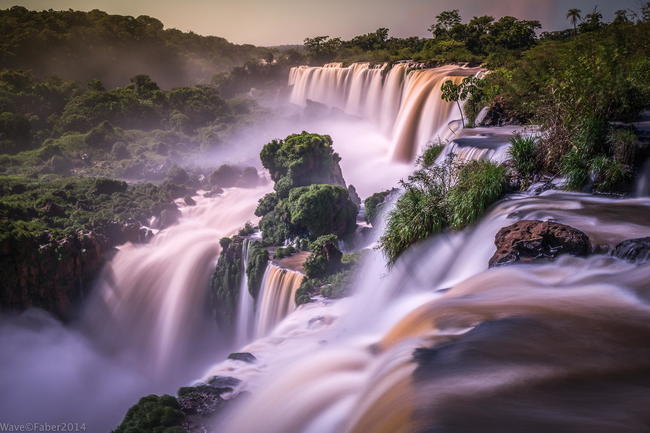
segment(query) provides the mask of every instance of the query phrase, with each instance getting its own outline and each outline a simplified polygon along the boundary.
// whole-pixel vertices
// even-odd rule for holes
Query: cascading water
[[[420,149],[430,142],[445,142],[459,131],[460,126],[452,124],[462,117],[456,104],[441,100],[441,85],[448,80],[459,82],[466,76],[479,73],[481,69],[447,66],[431,69],[408,69],[416,65],[408,63],[398,63],[386,72],[386,64],[374,67],[367,63],[354,63],[348,67],[344,67],[340,64],[329,64],[322,67],[301,66],[292,68],[290,72],[289,83],[292,87],[290,102],[303,106],[310,100],[341,110],[348,114],[361,117],[379,124],[381,130],[392,136],[393,145],[392,156],[394,160],[407,162],[412,161]]]
[[[256,328],[255,332],[257,337],[262,337],[268,334],[274,327],[278,323],[289,313],[296,309],[295,297],[296,293],[302,282],[304,275],[300,272],[280,267],[272,262],[269,262],[266,269],[262,280],[257,309]]]
[[[118,344],[119,349],[136,350],[138,358],[149,368],[161,372],[186,363],[197,341],[212,339],[217,331],[206,313],[206,292],[211,271],[219,251],[219,239],[236,231],[244,221],[251,220],[258,200],[270,186],[266,185],[253,189],[228,189],[223,195],[213,199],[195,196],[196,206],[183,206],[181,222],[157,234],[150,243],[142,245],[127,244],[121,247],[106,269],[99,283],[96,298],[86,310],[87,327],[109,345]]]
[[[248,279],[246,271],[248,265],[249,253],[250,239],[244,239],[242,246],[242,256],[243,260],[242,275],[239,291],[239,296],[237,316],[236,333],[235,340],[238,345],[242,345],[249,341],[252,336],[252,332],[254,323],[254,313],[255,301],[248,289]]]
[[[419,368],[413,361],[412,352],[419,347],[444,347],[451,342],[463,344],[495,319],[530,317],[553,326],[578,316],[600,320],[597,316],[609,317],[614,330],[620,325],[624,342],[626,322],[641,320],[648,324],[650,309],[646,303],[650,266],[637,266],[603,255],[584,258],[564,257],[552,264],[512,266],[488,270],[488,260],[495,250],[494,235],[502,227],[520,219],[550,219],[576,227],[588,234],[593,244],[612,246],[626,238],[645,236],[650,232],[650,221],[643,217],[650,209],[650,200],[597,198],[582,194],[548,192],[538,197],[516,196],[502,202],[475,228],[458,234],[438,236],[410,250],[387,275],[383,270],[383,261],[376,252],[370,253],[357,281],[358,292],[352,298],[326,303],[315,303],[300,308],[279,324],[271,338],[263,338],[245,347],[263,360],[263,367],[241,371],[252,396],[222,418],[224,431],[242,433],[259,431],[258,417],[263,417],[265,431],[272,433],[396,432],[419,432],[424,424],[430,429],[438,423],[453,431],[469,431],[450,428],[436,404],[451,404],[451,398],[476,398],[479,384],[493,393],[499,392],[498,384],[508,385],[523,380],[552,380],[570,369],[557,369],[551,358],[530,358],[530,362],[550,363],[538,371],[526,368],[508,373],[502,367],[518,360],[505,352],[501,366],[495,366],[494,382],[468,374],[463,380],[463,368],[472,369],[472,359],[448,367],[452,372],[448,380],[427,363],[445,361],[423,355]],[[613,372],[626,370],[626,360],[614,356],[608,368]],[[589,348],[597,364],[601,350],[610,350],[605,343]],[[553,353],[553,339],[545,342],[543,353]],[[223,373],[224,366],[215,366],[206,376]],[[622,342],[617,349],[629,352],[633,348]],[[425,415],[433,410],[440,416],[439,421]],[[585,360],[577,357],[574,362],[586,369]],[[230,364],[229,374],[237,376],[239,371]],[[575,366],[574,373],[589,371]],[[632,359],[649,359],[645,354]]]

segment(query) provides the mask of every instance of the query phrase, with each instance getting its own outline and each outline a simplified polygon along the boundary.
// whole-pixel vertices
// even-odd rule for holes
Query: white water
[[[477,227],[458,234],[438,236],[408,251],[391,272],[386,273],[382,258],[373,252],[358,275],[357,292],[352,298],[328,303],[317,303],[300,308],[286,318],[269,337],[255,341],[244,348],[260,359],[261,366],[247,366],[241,370],[231,364],[217,364],[204,377],[225,373],[242,378],[253,395],[223,420],[223,431],[243,433],[258,431],[259,419],[249,417],[254,412],[264,419],[264,430],[271,433],[316,432],[413,431],[411,410],[416,404],[410,376],[414,366],[409,359],[413,349],[456,333],[463,333],[470,329],[466,324],[444,331],[436,330],[426,316],[437,301],[455,296],[456,288],[448,296],[438,291],[451,287],[470,287],[480,293],[482,279],[490,257],[494,252],[493,237],[501,227],[520,219],[552,219],[583,229],[594,242],[612,246],[623,239],[650,233],[650,221],[640,218],[650,210],[650,200],[635,199],[619,200],[592,197],[579,194],[547,193],[539,197],[514,199],[502,202]],[[581,283],[598,279],[602,275],[616,275],[634,268],[613,259],[595,257],[588,259],[567,258],[550,265],[534,267],[538,288],[561,284],[574,289],[578,300],[582,297]],[[507,275],[519,273],[520,266],[488,271],[497,287],[506,287],[512,291]],[[638,276],[620,282],[639,286]],[[464,300],[458,300],[471,309],[472,299]],[[546,289],[551,299],[556,295]],[[522,267],[523,275],[530,274]],[[493,313],[486,313],[485,320]]]
[[[242,247],[242,253],[243,263],[242,276],[239,291],[239,298],[237,316],[236,333],[235,340],[238,345],[243,345],[252,337],[254,320],[255,301],[248,289],[248,279],[246,271],[248,264],[250,239],[244,239]]]
[[[445,142],[459,132],[461,115],[456,104],[441,101],[441,85],[448,80],[458,82],[466,76],[478,73],[479,69],[463,68],[451,65],[432,69],[409,69],[416,65],[405,63],[397,64],[386,72],[387,65],[372,66],[368,63],[354,63],[347,68],[339,64],[331,64],[320,67],[301,66],[290,69],[289,84],[293,88],[289,99],[292,103],[303,106],[310,100],[374,122],[392,141],[392,159],[399,161],[412,161],[429,142]]]
[[[255,333],[258,338],[267,335],[281,319],[296,309],[296,304],[295,299],[296,293],[304,277],[303,273],[283,268],[269,261],[262,280],[257,308],[256,321],[256,329]]]

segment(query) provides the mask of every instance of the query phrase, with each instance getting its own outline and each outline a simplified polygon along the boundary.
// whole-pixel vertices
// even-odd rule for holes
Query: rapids
[[[380,254],[372,251],[358,276],[356,295],[342,301],[323,301],[301,307],[279,324],[271,334],[244,347],[260,360],[256,367],[231,361],[215,365],[203,378],[225,373],[245,380],[245,388],[253,393],[221,421],[225,432],[249,433],[259,430],[259,417],[250,417],[251,412],[264,417],[265,431],[272,433],[315,432],[417,432],[424,426],[438,425],[427,414],[458,399],[477,399],[477,385],[498,394],[501,386],[555,379],[569,370],[579,375],[580,367],[559,368],[564,348],[561,338],[555,351],[551,338],[524,362],[501,353],[503,365],[496,365],[494,381],[481,375],[473,379],[472,359],[468,354],[466,382],[463,364],[449,364],[450,378],[434,372],[438,361],[422,354],[419,368],[412,354],[419,347],[445,348],[452,344],[463,344],[495,320],[531,320],[568,334],[579,317],[589,317],[596,329],[585,323],[575,328],[585,338],[594,338],[609,319],[609,340],[601,344],[580,343],[595,357],[593,363],[607,362],[606,371],[613,373],[628,371],[628,359],[610,356],[615,349],[636,355],[631,358],[647,369],[645,347],[635,348],[625,334],[629,324],[650,319],[648,284],[650,265],[635,266],[601,254],[585,258],[564,257],[551,264],[510,266],[488,270],[488,260],[495,250],[493,240],[498,229],[520,219],[550,219],[583,229],[596,244],[611,248],[622,239],[650,234],[650,199],[614,199],[550,191],[536,197],[514,196],[498,204],[477,227],[459,233],[440,235],[411,249],[390,272],[386,272]],[[468,431],[455,429],[452,417],[447,425],[441,421],[441,431]],[[521,361],[522,368],[509,371],[507,365]],[[504,421],[492,420],[498,428],[507,429]],[[607,344],[616,342],[617,335],[621,340],[614,349]],[[571,351],[578,356],[581,345]],[[587,375],[589,364],[582,360]],[[553,406],[544,408],[552,414]]]
[[[95,295],[84,308],[82,320],[66,327],[40,311],[0,319],[0,343],[5,350],[1,360],[0,388],[11,391],[11,398],[0,399],[0,414],[11,413],[15,422],[78,420],[92,423],[94,431],[109,431],[137,399],[149,393],[174,393],[179,386],[209,380],[213,375],[232,376],[243,380],[233,392],[251,391],[220,415],[218,431],[237,433],[395,433],[490,431],[533,431],[532,421],[550,420],[547,430],[607,432],[643,425],[650,392],[647,342],[650,338],[649,265],[632,265],[603,254],[622,240],[650,235],[650,197],[618,199],[552,191],[537,196],[513,195],[495,205],[477,225],[458,233],[444,233],[414,246],[389,270],[380,251],[370,247],[356,276],[353,296],[336,301],[323,299],[296,308],[294,295],[303,278],[297,269],[272,261],[268,263],[256,304],[248,292],[246,277],[239,286],[236,350],[254,353],[256,364],[224,358],[232,348],[220,344],[220,333],[206,311],[205,294],[219,251],[219,238],[236,232],[252,216],[258,199],[271,189],[269,184],[252,190],[229,189],[212,200],[196,195],[197,206],[182,206],[180,223],[159,232],[148,245],[122,245],[98,280]],[[290,70],[291,102],[302,107],[312,100],[344,112],[315,120],[302,117],[256,136],[257,145],[302,129],[332,135],[346,180],[355,186],[362,197],[392,187],[412,170],[411,160],[432,140],[447,143],[441,159],[452,152],[462,160],[487,159],[502,162],[507,158],[507,140],[514,129],[460,130],[457,106],[439,100],[439,87],[446,79],[459,80],[480,70],[452,66],[415,70],[410,63],[374,66],[359,63],[350,66],[298,67]],[[550,264],[487,268],[498,229],[521,219],[553,220],[583,230],[602,254],[585,258],[563,257]],[[563,402],[553,398],[566,382],[574,387]],[[640,181],[639,196],[647,193],[647,179]],[[256,156],[259,149],[241,148],[239,152]],[[631,411],[622,402],[634,400]]]

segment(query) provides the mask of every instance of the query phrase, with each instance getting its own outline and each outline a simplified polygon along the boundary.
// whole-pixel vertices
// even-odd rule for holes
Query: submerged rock
[[[613,256],[635,263],[641,264],[650,262],[650,237],[644,237],[646,238],[629,239],[618,244],[615,248],[612,253]]]
[[[258,360],[255,356],[250,353],[246,352],[236,352],[228,355],[228,359],[241,361],[243,362],[250,363],[254,363]]]
[[[498,251],[492,256],[489,262],[490,267],[518,263],[529,263],[541,260],[553,259],[562,254],[570,254],[583,257],[591,252],[591,246],[588,236],[584,233],[572,227],[562,224],[546,221],[540,221],[524,220],[503,228],[497,234],[494,241]]]

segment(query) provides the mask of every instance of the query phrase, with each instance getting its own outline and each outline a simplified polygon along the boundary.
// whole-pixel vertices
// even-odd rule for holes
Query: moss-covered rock
[[[241,281],[243,274],[243,259],[242,255],[244,238],[237,236],[230,238],[223,238],[220,240],[221,252],[219,256],[215,270],[212,276],[210,290],[211,305],[214,316],[222,331],[227,332],[233,329],[236,319],[237,306]]]
[[[254,242],[249,248],[248,265],[246,271],[248,279],[248,288],[249,292],[254,299],[257,299],[258,294],[261,287],[262,280],[269,260],[269,252],[258,242]]]
[[[170,395],[165,395],[159,396],[154,394],[141,398],[138,403],[129,409],[123,421],[112,433],[188,433],[183,426],[185,419],[185,415],[182,411],[177,399]]]
[[[287,137],[283,140],[274,140],[264,146],[260,155],[262,163],[269,171],[272,179],[276,184],[276,190],[281,197],[285,197],[292,188],[313,184],[328,184],[340,186],[345,186],[339,163],[340,159],[339,155],[333,151],[331,136],[325,135],[311,134],[304,131],[300,134],[294,134]]]

